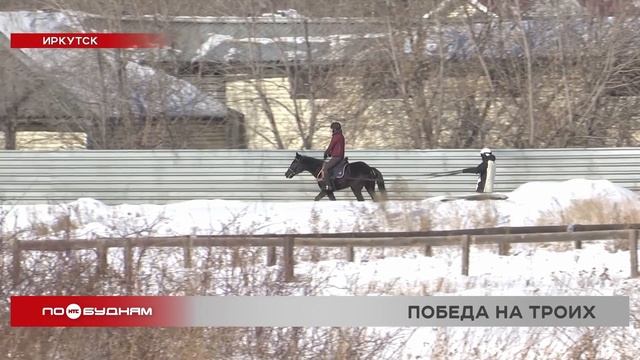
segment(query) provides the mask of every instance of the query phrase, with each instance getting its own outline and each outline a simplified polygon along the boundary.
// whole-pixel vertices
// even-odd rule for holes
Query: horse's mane
[[[322,162],[322,160],[309,156],[304,155],[300,155],[302,161],[303,161],[307,163],[312,162],[319,163],[317,162]]]

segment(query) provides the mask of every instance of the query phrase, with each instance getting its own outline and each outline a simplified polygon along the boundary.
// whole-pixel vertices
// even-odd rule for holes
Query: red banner
[[[12,296],[10,307],[10,321],[12,327],[164,327],[183,326],[187,324],[186,313],[186,299],[177,297],[131,296]]]
[[[11,48],[68,48],[75,49],[98,48],[156,48],[165,46],[167,42],[164,34],[148,33],[11,33]]]

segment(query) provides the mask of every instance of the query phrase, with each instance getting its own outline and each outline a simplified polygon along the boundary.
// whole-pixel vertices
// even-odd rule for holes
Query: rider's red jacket
[[[332,136],[331,141],[326,151],[327,154],[332,157],[337,157],[344,158],[345,150],[345,140],[343,135],[341,131],[336,131]]]

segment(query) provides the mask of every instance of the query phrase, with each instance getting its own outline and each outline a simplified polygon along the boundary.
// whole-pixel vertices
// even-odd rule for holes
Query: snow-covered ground
[[[110,206],[93,199],[82,199],[64,204],[18,205],[5,204],[0,206],[3,233],[21,233],[24,239],[36,237],[34,226],[42,233],[42,225],[53,227],[52,231],[43,235],[47,238],[61,237],[65,231],[56,231],[55,224],[68,214],[73,225],[73,238],[91,238],[102,236],[149,235],[159,236],[182,235],[295,233],[370,231],[398,231],[430,228],[437,229],[469,228],[489,226],[517,226],[536,225],[545,219],[545,223],[554,222],[554,215],[558,215],[555,224],[563,224],[564,219],[560,218],[579,201],[596,200],[610,206],[634,207],[640,204],[640,198],[633,192],[604,180],[590,180],[576,179],[563,182],[534,182],[525,184],[508,194],[508,200],[442,202],[440,197],[429,198],[422,201],[391,201],[383,203],[344,201],[333,202],[327,201],[316,202],[310,201],[286,202],[207,200],[196,200],[164,205],[120,205]]]
[[[88,238],[103,236],[214,234],[309,232],[393,231],[549,224],[632,221],[640,216],[640,200],[636,194],[609,182],[576,179],[564,182],[537,182],[524,184],[502,201],[465,201],[441,202],[439,198],[381,203],[341,201],[335,202],[249,202],[214,200],[198,200],[166,205],[126,205],[108,206],[93,199],[80,199],[72,203],[55,205],[2,205],[2,231],[6,234],[18,234],[23,240],[64,237],[64,216],[69,215],[73,237]],[[435,247],[433,257],[424,257],[419,249],[357,249],[355,263],[344,261],[341,250],[325,250],[312,262],[309,249],[298,249],[295,272],[299,281],[285,286],[287,294],[347,295],[631,295],[632,314],[637,314],[640,298],[637,294],[640,281],[629,278],[629,252],[612,241],[587,242],[582,250],[576,250],[566,244],[532,244],[513,246],[510,256],[499,256],[494,246],[472,247],[469,276],[460,275],[460,250],[456,247]],[[401,357],[410,359],[437,357],[460,359],[475,358],[558,358],[586,356],[580,350],[587,345],[596,346],[594,358],[621,358],[640,352],[638,324],[636,320],[628,328],[592,329],[568,328],[418,328],[405,338],[407,344]],[[264,267],[262,254],[250,269],[207,270],[206,249],[194,250],[195,268],[182,270],[182,252],[166,249],[141,256],[144,279],[139,292],[152,294],[159,290],[154,283],[158,273],[174,278],[181,288],[163,290],[179,294],[190,281],[202,285],[202,274],[211,271],[214,279],[226,277],[225,287],[214,284],[198,293],[207,295],[235,293],[228,281],[241,288],[248,277],[257,287],[239,294],[274,294],[270,287],[279,269]],[[109,265],[117,269],[121,252],[112,249]]]

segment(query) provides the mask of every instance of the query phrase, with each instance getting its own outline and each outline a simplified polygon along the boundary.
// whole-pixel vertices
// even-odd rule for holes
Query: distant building
[[[442,2],[442,6],[424,16],[419,35],[410,35],[411,27],[393,29],[381,18],[306,18],[293,11],[276,12],[261,17],[190,17],[126,16],[116,19],[85,15],[75,18],[83,28],[101,31],[109,30],[114,22],[129,32],[164,32],[172,41],[171,48],[158,51],[124,51],[125,64],[112,53],[100,55],[111,71],[102,85],[91,80],[88,91],[77,91],[83,79],[64,76],[46,84],[57,84],[63,104],[76,104],[78,109],[91,109],[89,118],[100,127],[92,130],[86,125],[69,131],[87,133],[87,146],[133,133],[142,134],[131,147],[245,147],[257,149],[290,148],[321,148],[330,135],[325,126],[335,119],[344,122],[350,148],[401,148],[431,146],[418,140],[429,132],[442,139],[469,139],[501,145],[493,140],[506,134],[527,131],[523,125],[533,117],[558,118],[567,123],[588,116],[567,108],[567,91],[559,91],[558,84],[570,88],[574,97],[592,93],[573,66],[575,59],[585,60],[583,49],[605,39],[590,37],[588,26],[593,23],[591,16],[564,19],[561,27],[549,17],[553,13],[544,2],[522,0],[517,4],[522,14],[507,13],[501,2],[488,0]],[[635,104],[640,98],[640,78],[633,61],[609,75],[599,91],[597,108],[624,109],[620,117],[639,119]],[[592,128],[579,138],[599,139],[601,145],[615,145],[618,137],[606,131],[636,131],[632,128]],[[87,73],[100,74],[96,51],[74,58]],[[122,94],[121,83],[134,84],[125,107],[117,102],[118,96],[102,101],[99,94]],[[587,2],[563,1],[561,5],[578,15],[593,14]],[[621,50],[639,48],[632,37],[620,43]],[[603,35],[614,23],[606,18],[599,22]],[[135,131],[121,119],[141,118]],[[558,70],[548,71],[560,62],[566,63],[565,75]],[[454,144],[461,147],[478,146],[465,140]],[[121,82],[118,68],[125,68],[126,80]],[[528,102],[541,107],[527,112]],[[40,68],[51,59],[39,59]],[[29,71],[44,72],[29,64]],[[536,131],[551,132],[555,129],[543,128]],[[155,87],[149,87],[149,79],[154,79]],[[640,27],[633,21],[626,26]],[[47,16],[62,17],[54,12]],[[526,146],[520,143],[507,146]]]
[[[8,49],[8,38],[12,32],[79,32],[82,28],[75,16],[56,12],[0,12],[0,42],[7,45],[0,48],[0,66],[2,73],[2,102],[0,106],[0,117],[6,148],[53,148],[55,143],[60,148],[183,148],[242,148],[246,146],[243,114],[227,107],[224,102],[202,91],[192,84],[161,71],[135,62],[127,53],[109,50]]]
[[[486,1],[450,2],[455,6],[441,10],[453,18],[442,24],[425,18],[423,44],[415,44],[392,33],[383,19],[369,18],[291,18],[283,16],[257,17],[176,17],[161,19],[153,17],[124,17],[122,25],[131,30],[161,31],[171,35],[175,51],[160,60],[166,71],[195,84],[245,115],[248,148],[321,148],[329,136],[326,126],[333,120],[344,121],[350,148],[403,148],[415,146],[408,140],[416,135],[416,128],[407,124],[431,116],[430,122],[443,128],[437,135],[444,139],[463,137],[496,143],[491,139],[517,128],[512,125],[528,121],[527,102],[526,56],[531,56],[534,71],[556,61],[562,45],[564,55],[584,60],[583,41],[603,41],[587,38],[592,21],[586,10],[573,1],[562,4],[577,16],[564,21],[562,29],[551,17],[552,11],[539,2],[523,0],[520,5],[526,16],[521,19],[492,13],[497,4]],[[620,106],[628,112],[640,95],[640,77],[633,71],[620,71],[611,74],[605,85],[601,107]],[[535,109],[535,117],[565,116],[567,99],[557,89],[560,73],[536,74],[536,101],[546,107]],[[411,76],[424,76],[425,107],[407,111],[407,104],[416,101],[404,92],[393,56],[404,56],[405,65],[416,67]],[[591,93],[579,79],[580,75],[570,69],[565,81],[576,95]],[[618,136],[603,134],[601,129],[595,129],[598,133],[585,133],[584,138],[602,139],[600,145],[615,145]],[[446,64],[443,81],[425,75],[441,63]],[[461,6],[475,8],[477,19],[468,24]],[[102,18],[86,18],[92,28],[109,28]],[[603,34],[612,23],[605,19],[599,23]],[[389,44],[392,37],[396,44],[396,55],[392,56]],[[463,142],[456,146],[477,146]],[[639,26],[636,21],[626,26]],[[572,113],[575,119],[582,114]],[[508,146],[527,146],[519,143]]]

